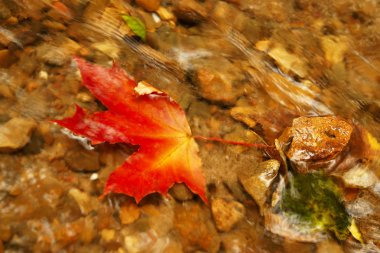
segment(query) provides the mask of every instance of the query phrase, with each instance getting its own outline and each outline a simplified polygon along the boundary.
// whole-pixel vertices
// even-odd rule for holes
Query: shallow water
[[[358,1],[344,0],[333,1],[275,0],[184,1],[72,0],[53,1],[47,0],[0,0],[0,150],[0,252],[224,252],[229,253],[252,252],[380,252],[379,224],[380,170],[378,165],[380,108],[380,59],[378,49],[380,45],[380,4],[373,0]],[[137,205],[131,197],[114,194],[99,200],[108,175],[136,149],[129,146],[105,144],[90,146],[87,141],[73,136],[48,120],[73,115],[75,103],[89,111],[104,110],[102,106],[81,83],[81,76],[72,56],[78,56],[94,63],[109,67],[115,61],[138,81],[144,80],[170,95],[184,109],[194,135],[224,138],[229,140],[274,145],[274,141],[296,117],[336,115],[358,129],[351,137],[350,147],[342,153],[332,174],[344,187],[344,204],[350,216],[355,220],[364,241],[363,245],[351,236],[343,241],[336,240],[333,235],[324,233],[323,240],[314,240],[313,235],[304,236],[282,227],[280,231],[267,226],[261,208],[270,204],[267,198],[263,203],[252,197],[240,176],[245,173],[256,173],[268,157],[277,158],[272,153],[253,148],[198,141],[211,206],[206,205],[183,185],[175,185],[166,198],[152,193]],[[146,26],[146,41],[139,39],[121,17],[122,13],[139,17]],[[256,191],[269,191],[270,199],[280,179],[275,173],[273,185]],[[366,136],[369,136],[369,152],[362,151]],[[218,216],[215,210],[220,207],[227,216]],[[279,174],[285,174],[282,166]]]

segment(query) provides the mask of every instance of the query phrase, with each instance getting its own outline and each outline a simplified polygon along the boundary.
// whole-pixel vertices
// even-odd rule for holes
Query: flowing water
[[[380,121],[380,2],[375,0],[317,0],[224,0],[59,0],[0,0],[0,252],[166,252],[219,252],[234,253],[257,252],[380,252],[380,181],[379,155]],[[210,205],[205,204],[182,184],[175,185],[166,197],[155,194],[148,195],[137,205],[131,197],[113,194],[99,200],[108,175],[134,151],[133,147],[117,144],[88,145],[88,140],[71,134],[49,120],[73,115],[75,103],[89,111],[105,109],[81,83],[81,76],[72,56],[77,56],[105,67],[116,62],[138,81],[144,80],[170,95],[184,109],[194,135],[222,138],[233,141],[274,145],[275,141],[297,117],[337,116],[350,124],[354,130],[347,148],[329,161],[329,173],[342,189],[342,202],[350,218],[355,221],[363,242],[351,235],[340,241],[330,232],[301,231],[275,210],[276,198],[281,198],[281,187],[288,183],[284,163],[278,168],[281,156],[260,149],[198,141]],[[137,17],[145,24],[146,38],[140,38],[123,19],[122,15]],[[337,129],[340,125],[322,123],[323,127]],[[313,160],[319,167],[328,166]]]

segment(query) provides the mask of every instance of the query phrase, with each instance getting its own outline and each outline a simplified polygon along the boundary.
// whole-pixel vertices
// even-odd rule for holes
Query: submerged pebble
[[[147,11],[151,12],[155,11],[159,8],[161,0],[136,0],[136,3]]]
[[[58,47],[48,44],[43,44],[37,48],[37,57],[46,63],[55,66],[61,66],[63,65],[70,60],[70,55],[68,51],[67,52],[65,48]]]
[[[245,214],[245,210],[244,206],[240,203],[236,201],[230,200],[232,201],[225,200],[221,198],[216,198],[211,201],[211,209],[216,226],[219,231],[227,232],[231,230],[237,223],[243,219]]]
[[[67,151],[64,157],[65,162],[66,162],[73,171],[80,172],[95,172],[99,170],[100,169],[99,156],[98,152],[97,152],[90,150],[86,150],[80,147],[78,147]]]
[[[265,212],[264,211],[264,205],[267,200],[268,192],[271,184],[276,177],[280,167],[280,163],[276,160],[272,159],[261,163],[255,168],[248,172],[242,173],[239,177],[239,179],[244,188],[247,192],[256,202],[260,208],[261,213]]]
[[[30,119],[22,118],[13,118],[4,124],[0,126],[0,152],[11,152],[19,149],[25,146],[30,140],[31,135],[33,130],[37,125],[35,121]]]

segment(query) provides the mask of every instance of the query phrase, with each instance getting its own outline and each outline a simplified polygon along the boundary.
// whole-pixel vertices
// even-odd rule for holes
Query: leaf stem
[[[234,145],[238,145],[247,147],[251,147],[267,149],[273,149],[276,147],[265,144],[259,143],[252,143],[242,142],[227,140],[221,138],[215,137],[194,136],[193,136],[194,139],[206,141],[212,141],[222,143],[230,144]]]

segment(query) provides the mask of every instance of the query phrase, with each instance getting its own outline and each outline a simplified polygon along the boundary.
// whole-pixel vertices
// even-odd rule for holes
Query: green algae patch
[[[306,174],[294,174],[289,177],[289,183],[283,192],[283,196],[280,207],[285,214],[289,216],[294,217],[299,221],[299,225],[308,227],[313,229],[333,232],[339,240],[345,240],[350,233],[349,228],[351,224],[351,219],[344,206],[342,200],[342,192],[338,185],[330,178],[320,173],[310,173]]]

